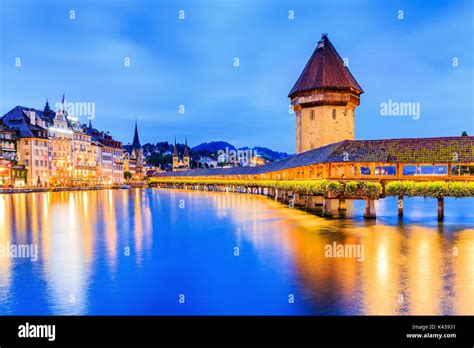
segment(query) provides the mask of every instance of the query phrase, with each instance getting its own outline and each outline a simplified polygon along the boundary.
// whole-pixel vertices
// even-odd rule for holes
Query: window
[[[29,144],[28,140],[24,140],[24,144],[27,145]]]
[[[314,145],[311,141],[310,146],[311,147],[309,148],[314,149]]]
[[[333,109],[332,112],[332,119],[335,120],[336,120],[336,109]]]
[[[456,165],[451,167],[451,173],[452,175],[469,176],[474,176],[474,166],[460,166]]]
[[[375,175],[389,176],[393,176],[396,175],[396,166],[376,166],[374,171]]]
[[[406,176],[415,175],[416,173],[416,165],[404,165],[403,168],[403,175]]]
[[[314,120],[315,118],[315,114],[314,110],[310,110],[310,120]]]
[[[445,165],[404,165],[403,168],[403,175],[406,176],[413,176],[434,175],[447,175],[447,166]]]
[[[35,166],[39,166],[39,161],[37,160],[35,160]]]
[[[418,167],[418,169],[417,174],[422,175],[447,175],[447,166],[445,165],[423,165]]]

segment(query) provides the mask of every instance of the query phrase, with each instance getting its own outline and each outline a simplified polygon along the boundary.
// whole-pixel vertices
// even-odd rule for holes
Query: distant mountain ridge
[[[217,153],[220,150],[224,150],[227,148],[230,150],[236,150],[236,148],[231,144],[227,142],[223,141],[213,141],[209,142],[205,142],[196,146],[190,149],[195,152],[197,152],[204,151]]]
[[[278,161],[290,156],[288,153],[275,151],[265,147],[261,147],[257,146],[252,148],[248,147],[237,148],[233,145],[227,142],[223,141],[214,141],[207,143],[207,142],[200,144],[190,149],[194,152],[203,152],[216,153],[220,150],[226,150],[226,148],[230,150],[251,150],[255,152],[262,157],[269,161]]]
[[[226,151],[226,147],[229,151],[236,150],[251,150],[257,152],[255,154],[260,156],[270,162],[279,161],[290,156],[288,153],[275,151],[268,148],[259,146],[251,148],[247,147],[237,148],[233,145],[225,141],[213,141],[209,142],[205,142],[191,148],[190,149],[190,155],[192,160],[197,160],[201,157],[206,157],[217,158],[217,153],[221,150]],[[147,143],[143,145],[145,157],[149,162],[156,165],[168,163],[171,163],[171,155],[174,149],[174,145],[170,143],[166,142],[158,142],[154,144]],[[179,154],[182,155],[184,151],[184,144],[177,144]]]
[[[285,152],[281,152],[275,151],[265,147],[257,147],[259,146],[251,148],[245,147],[241,150],[245,150],[249,149],[254,151],[259,155],[264,158],[268,160],[274,161],[278,161],[288,157],[292,155]]]

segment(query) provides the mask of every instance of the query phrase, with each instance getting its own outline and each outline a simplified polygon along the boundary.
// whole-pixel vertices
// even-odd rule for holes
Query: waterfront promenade
[[[11,194],[22,193],[45,192],[51,192],[74,191],[88,191],[101,190],[112,189],[135,188],[141,188],[146,185],[143,183],[133,183],[135,184],[119,185],[95,186],[59,187],[48,187],[14,188],[0,188],[0,194]]]

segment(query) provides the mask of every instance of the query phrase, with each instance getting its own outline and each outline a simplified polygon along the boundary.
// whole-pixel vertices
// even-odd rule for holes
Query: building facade
[[[119,185],[123,183],[124,163],[122,143],[116,140],[109,134],[93,128],[90,121],[88,127],[81,124],[77,118],[61,110],[55,112],[51,110],[47,101],[43,110],[18,106],[12,109],[1,118],[0,129],[0,185],[29,186],[82,186],[105,185]]]
[[[91,140],[91,154],[90,159],[91,163],[95,162],[96,164],[96,180],[107,185],[119,185],[124,183],[124,152],[121,142],[116,140],[107,132],[100,131],[92,127],[92,123],[89,121],[89,126],[83,132],[90,136]],[[97,163],[100,158],[100,164]]]
[[[14,165],[16,150],[16,132],[12,129],[3,124],[3,123],[0,119],[0,187],[6,187],[10,186],[13,180],[13,176],[12,167]]]
[[[71,182],[74,176],[73,145],[74,137],[74,133],[70,128],[67,121],[66,114],[61,111],[55,113],[48,129],[49,145],[50,175],[50,185],[57,185],[59,186],[66,185]],[[48,102],[45,109],[49,108]]]
[[[174,149],[172,159],[172,170],[175,171],[182,171],[190,169],[190,159],[189,152],[187,144],[187,138],[185,141],[184,152],[182,157],[180,157],[175,138]]]
[[[18,137],[17,142],[15,158],[18,165],[25,167],[26,173],[26,179],[23,185],[36,186],[41,186],[47,184],[49,180],[48,132],[47,118],[43,116],[42,112],[34,109],[18,106],[3,116],[3,123],[16,131]]]

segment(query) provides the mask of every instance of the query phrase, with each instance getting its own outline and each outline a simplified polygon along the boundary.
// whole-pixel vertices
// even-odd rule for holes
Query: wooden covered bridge
[[[381,197],[386,196],[385,187],[390,181],[441,182],[474,182],[474,137],[470,136],[455,137],[417,138],[374,140],[346,140],[321,147],[295,155],[278,162],[260,166],[239,166],[228,168],[202,169],[177,172],[158,173],[151,181],[158,183],[162,180],[168,183],[185,179],[210,180],[226,181],[237,180],[244,181],[277,180],[315,180],[326,179],[342,183],[355,181],[380,183],[382,187]],[[336,196],[332,194],[327,194],[314,200],[314,204],[321,204],[325,214],[330,215],[334,205],[333,200],[339,199],[339,209],[344,209],[346,199],[366,199],[365,217],[375,217],[374,198],[360,195],[348,197],[341,193]],[[438,197],[438,217],[444,217],[444,195]],[[286,194],[279,196],[278,190],[266,190],[264,193],[283,200]],[[399,196],[399,214],[403,215],[403,196]],[[298,204],[299,196],[292,193],[293,203]],[[308,196],[303,204],[308,205]]]

